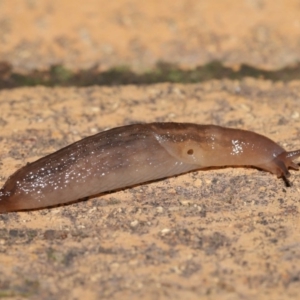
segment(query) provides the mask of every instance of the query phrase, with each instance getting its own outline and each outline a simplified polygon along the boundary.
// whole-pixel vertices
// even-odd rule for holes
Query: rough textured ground
[[[292,171],[292,187],[287,189],[283,181],[268,173],[249,168],[225,168],[213,170],[194,172],[181,176],[139,186],[63,207],[35,211],[4,214],[0,215],[0,296],[16,299],[231,299],[298,299],[300,275],[300,231],[299,210],[300,172]],[[257,131],[277,141],[289,150],[300,148],[300,81],[286,84],[248,79],[241,81],[212,81],[208,83],[182,86],[168,84],[148,86],[73,88],[25,88],[0,92],[0,143],[0,164],[1,184],[19,167],[81,138],[107,128],[138,122],[163,121],[185,121],[201,123],[211,123]]]
[[[14,70],[28,71],[34,69],[47,69],[54,64],[61,64],[74,70],[94,67],[101,70],[125,64],[136,70],[144,70],[153,66],[159,61],[177,63],[182,66],[189,67],[206,64],[214,60],[220,60],[229,65],[234,66],[244,63],[261,68],[275,69],[299,62],[300,58],[300,5],[298,0],[165,0],[140,1],[136,0],[103,1],[93,0],[26,0],[22,1],[12,0],[0,0],[0,61],[6,61],[13,65]]]

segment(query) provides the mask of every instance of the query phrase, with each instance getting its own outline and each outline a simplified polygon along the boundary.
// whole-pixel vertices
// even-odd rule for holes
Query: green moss
[[[52,81],[63,84],[64,83],[66,83],[73,78],[73,72],[60,65],[56,65],[51,67],[49,72],[50,78]]]
[[[0,298],[5,298],[17,296],[15,292],[10,290],[0,290]]]
[[[97,68],[92,68],[85,70],[74,72],[60,65],[53,66],[47,71],[34,71],[26,75],[13,72],[12,67],[8,76],[6,67],[5,77],[0,75],[0,88],[10,88],[14,87],[42,85],[49,86],[79,86],[106,85],[110,86],[115,85],[138,84],[150,84],[163,82],[182,83],[194,83],[201,82],[213,79],[221,79],[225,78],[232,79],[241,79],[245,77],[262,78],[274,81],[280,80],[285,81],[300,79],[300,64],[274,71],[269,71],[263,70],[246,65],[241,65],[238,71],[225,66],[219,61],[213,61],[208,64],[191,69],[183,69],[174,64],[160,62],[152,69],[141,73],[133,72],[129,66],[120,65],[103,72],[99,72]]]
[[[3,298],[10,298],[14,297],[18,300],[18,297],[25,298],[29,298],[33,295],[37,294],[40,287],[40,285],[39,281],[35,280],[33,280],[25,279],[22,285],[14,285],[8,288],[2,289],[0,289],[0,299]]]

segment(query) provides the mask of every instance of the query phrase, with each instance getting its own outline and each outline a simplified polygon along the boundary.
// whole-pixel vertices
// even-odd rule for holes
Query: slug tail
[[[16,208],[13,204],[12,206],[11,196],[9,192],[8,194],[3,188],[1,189],[0,190],[0,213],[2,213],[14,211],[16,210]]]

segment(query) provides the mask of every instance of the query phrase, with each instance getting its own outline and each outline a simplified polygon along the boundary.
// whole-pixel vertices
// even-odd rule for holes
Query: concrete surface
[[[242,63],[248,64],[259,68],[276,69],[297,63],[300,59],[300,5],[298,0],[185,0],[145,1],[129,0],[109,1],[87,0],[23,0],[0,0],[0,61],[11,63],[15,71],[26,72],[36,69],[48,69],[51,65],[60,64],[74,70],[79,70],[94,67],[102,71],[112,67],[126,65],[137,71],[150,69],[159,61],[175,63],[183,67],[194,67],[208,63],[214,60],[219,60],[228,65],[236,67]]]
[[[292,171],[292,187],[287,188],[282,180],[268,173],[249,168],[222,168],[213,170],[195,172],[108,194],[67,206],[28,212],[9,213],[0,215],[0,297],[10,299],[224,299],[299,299],[300,274],[300,231],[299,210],[300,172]],[[1,184],[19,167],[81,138],[107,128],[138,122],[167,121],[210,123],[252,130],[264,134],[278,142],[289,150],[300,148],[300,82],[276,83],[260,80],[246,79],[241,81],[211,81],[203,84],[187,85],[176,85],[166,84],[146,86],[71,88],[24,88],[0,91],[1,131],[0,166]]]

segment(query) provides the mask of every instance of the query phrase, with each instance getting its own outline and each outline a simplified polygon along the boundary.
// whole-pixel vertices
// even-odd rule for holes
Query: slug
[[[83,139],[23,167],[10,176],[0,191],[0,213],[48,207],[70,202],[93,195],[122,188],[203,168],[225,166],[251,166],[268,171],[287,180],[290,174],[288,168],[298,169],[298,165],[292,161],[300,156],[300,150],[287,152],[280,146],[265,136],[250,131],[228,128],[212,125],[201,125],[186,123],[152,123],[148,124],[137,124],[114,128]]]

